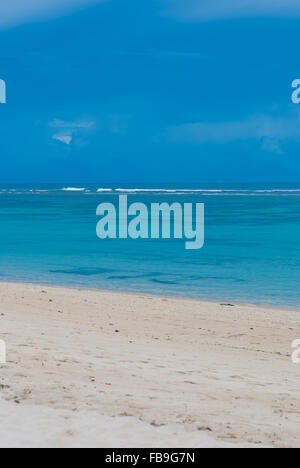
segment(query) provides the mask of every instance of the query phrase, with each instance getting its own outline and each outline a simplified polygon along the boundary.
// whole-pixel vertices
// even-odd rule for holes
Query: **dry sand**
[[[300,337],[300,312],[242,305],[222,306],[217,303],[99,291],[90,291],[33,285],[1,283],[0,288],[0,338],[7,343],[7,364],[0,366],[0,447],[204,447],[247,446],[300,447],[300,367],[291,362],[291,342]]]

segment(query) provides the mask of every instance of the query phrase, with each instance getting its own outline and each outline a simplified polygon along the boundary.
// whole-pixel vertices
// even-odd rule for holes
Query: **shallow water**
[[[0,186],[0,280],[24,281],[120,290],[221,300],[282,305],[300,306],[300,184],[223,185],[163,186],[130,185],[91,186],[80,184],[67,184],[59,186]],[[105,201],[118,203],[118,196],[122,193],[128,194],[128,202],[160,202],[205,203],[205,247],[199,251],[185,250],[185,240],[101,240],[96,237],[96,206]]]

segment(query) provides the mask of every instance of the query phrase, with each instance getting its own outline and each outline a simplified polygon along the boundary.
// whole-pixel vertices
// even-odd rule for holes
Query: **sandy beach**
[[[297,447],[300,443],[300,400],[299,389],[300,367],[291,362],[291,342],[300,337],[300,313],[296,310],[284,310],[235,304],[229,305],[184,299],[157,297],[112,292],[83,290],[25,284],[0,283],[0,339],[6,341],[8,362],[0,367],[0,417],[5,422],[0,429],[0,447],[7,447],[263,447]]]

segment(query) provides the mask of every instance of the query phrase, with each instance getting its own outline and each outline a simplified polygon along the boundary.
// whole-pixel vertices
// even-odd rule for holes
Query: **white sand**
[[[0,367],[0,446],[49,447],[217,447],[229,445],[248,446],[298,447],[300,442],[300,367],[291,363],[291,342],[300,337],[300,312],[288,311],[240,305],[230,307],[190,300],[153,297],[105,292],[76,290],[43,286],[1,283],[0,288],[0,338],[7,343],[7,364]]]
[[[181,448],[190,447],[217,448],[231,448],[232,444],[216,440],[205,433],[184,426],[172,424],[160,427],[155,427],[132,417],[110,417],[99,414],[95,411],[75,413],[69,410],[63,410],[53,409],[42,406],[35,406],[25,405],[17,408],[11,403],[0,400],[0,410],[1,420],[6,424],[1,424],[0,433],[0,446],[7,448],[19,447],[24,448],[84,448],[88,447],[103,448],[123,448],[156,447]]]

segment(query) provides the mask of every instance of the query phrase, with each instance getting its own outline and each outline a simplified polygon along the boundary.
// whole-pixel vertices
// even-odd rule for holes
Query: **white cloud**
[[[61,131],[59,131],[52,135],[52,139],[56,140],[65,144],[70,145],[73,140],[75,134],[78,134],[79,132],[91,130],[95,123],[96,122],[90,121],[83,121],[67,122],[60,120],[55,119],[55,120],[49,123],[49,127]]]
[[[175,18],[196,21],[206,21],[218,19],[266,16],[264,17],[277,16],[300,16],[300,4],[299,0],[164,0],[166,7],[164,13]]]
[[[82,8],[109,0],[8,0],[0,0],[0,28],[12,26],[28,22],[58,15],[67,12]]]
[[[59,141],[68,145],[72,142],[72,138],[73,139],[71,135],[68,135],[56,134],[52,136],[53,139]]]
[[[73,130],[82,128],[83,129],[88,129],[93,127],[95,122],[91,121],[82,121],[68,122],[61,120],[55,119],[55,120],[49,123],[49,127],[56,128],[68,128]]]
[[[251,140],[255,140],[260,141],[263,149],[271,152],[282,153],[280,146],[280,142],[287,140],[300,141],[300,113],[296,111],[285,117],[275,117],[267,115],[250,116],[250,117],[240,121],[218,122],[201,122],[191,123],[170,127],[167,131],[165,135],[168,140],[176,142],[181,141],[197,144],[210,143],[223,144],[236,141]]]

